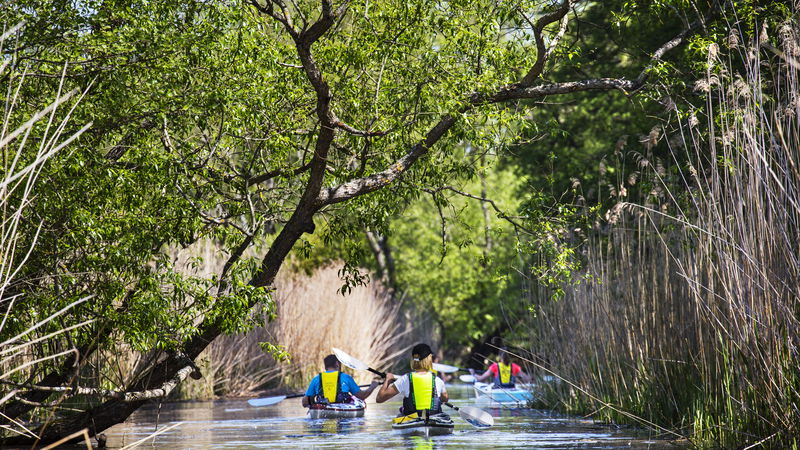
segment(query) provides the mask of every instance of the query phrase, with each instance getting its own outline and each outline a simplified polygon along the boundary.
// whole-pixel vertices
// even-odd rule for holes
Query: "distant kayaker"
[[[422,418],[437,414],[442,414],[441,404],[448,401],[449,397],[443,380],[435,376],[432,371],[432,350],[427,344],[421,343],[413,347],[411,365],[412,372],[403,375],[398,378],[392,373],[387,373],[386,378],[377,395],[376,400],[380,404],[399,394],[403,395],[403,407],[401,411],[403,415],[410,415],[415,413]]]
[[[510,357],[506,349],[501,349],[498,354],[498,362],[491,364],[487,370],[482,375],[476,375],[474,370],[470,368],[470,372],[475,376],[475,380],[481,382],[488,379],[492,379],[495,387],[508,388],[515,388],[515,383],[517,378],[521,378],[526,383],[530,382],[530,376],[523,371],[520,366],[515,363],[511,362]]]
[[[302,406],[307,407],[316,403],[348,403],[352,402],[351,395],[363,400],[369,397],[369,396],[380,383],[374,380],[367,389],[362,390],[350,375],[340,371],[340,363],[335,355],[331,354],[322,359],[326,370],[313,378],[302,400]]]

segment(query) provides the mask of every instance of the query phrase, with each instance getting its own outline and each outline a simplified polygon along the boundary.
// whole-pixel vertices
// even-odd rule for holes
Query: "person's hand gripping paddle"
[[[448,402],[445,405],[457,411],[462,419],[474,426],[480,428],[486,428],[491,427],[494,423],[494,419],[489,413],[479,408],[466,406],[462,407],[457,407]],[[339,349],[333,348],[333,352],[336,356],[342,365],[346,366],[355,370],[367,370],[383,378],[387,375],[383,372],[370,367],[366,364],[356,359]]]

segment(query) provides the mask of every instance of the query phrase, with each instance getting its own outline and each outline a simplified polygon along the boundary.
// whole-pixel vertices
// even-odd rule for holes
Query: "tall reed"
[[[533,298],[539,306],[532,324],[532,352],[547,359],[553,370],[601,400],[590,399],[562,382],[548,398],[575,410],[594,412],[611,419],[620,418],[609,405],[681,431],[700,445],[797,447],[800,428],[800,381],[798,349],[800,342],[800,147],[800,46],[797,23],[786,23],[771,40],[765,30],[750,40],[733,32],[725,52],[713,45],[709,49],[707,74],[696,86],[706,97],[707,124],[700,124],[693,111],[685,111],[673,135],[667,141],[674,162],[660,161],[643,151],[638,157],[641,173],[638,182],[653,183],[645,198],[635,202],[624,198],[608,213],[608,232],[591,235],[585,253],[587,281],[569,288],[563,300],[555,303]]]
[[[391,367],[398,354],[410,347],[415,329],[398,302],[392,301],[392,297],[379,281],[373,280],[368,286],[355,286],[345,297],[338,292],[343,283],[335,264],[319,268],[310,275],[284,270],[278,276],[274,297],[276,304],[275,319],[264,327],[258,327],[245,334],[218,338],[201,356],[199,363],[206,379],[189,383],[182,388],[185,397],[209,397],[215,395],[241,395],[255,390],[281,385],[297,388],[304,387],[316,373],[322,370],[322,359],[331,352],[332,347],[341,348],[353,356],[377,367]],[[277,361],[268,353],[261,349],[260,342],[268,342],[283,349],[288,355],[288,361]],[[353,373],[357,381],[366,382],[372,377],[369,373]]]

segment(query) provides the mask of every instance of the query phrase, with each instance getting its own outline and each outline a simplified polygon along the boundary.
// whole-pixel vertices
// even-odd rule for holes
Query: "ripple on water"
[[[485,408],[494,418],[496,424],[487,430],[474,428],[455,415],[456,429],[452,435],[428,437],[402,435],[391,430],[390,421],[397,413],[400,403],[369,404],[364,417],[344,419],[308,419],[298,400],[287,400],[275,406],[258,408],[250,407],[245,400],[222,400],[224,401],[162,404],[160,409],[155,406],[144,407],[123,424],[118,425],[105,432],[108,448],[119,448],[147,437],[156,431],[181,422],[178,426],[155,437],[145,444],[162,449],[246,448],[378,448],[403,447],[416,449],[489,447],[494,448],[519,448],[644,449],[676,449],[674,443],[654,439],[641,430],[603,426],[589,420],[562,417],[546,411]],[[473,405],[469,390],[454,386],[449,389],[453,397],[463,397],[452,401],[459,406]]]

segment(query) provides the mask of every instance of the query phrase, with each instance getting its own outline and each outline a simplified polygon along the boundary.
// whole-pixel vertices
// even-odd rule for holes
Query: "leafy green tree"
[[[404,220],[394,220],[390,231],[392,252],[397,261],[396,265],[398,289],[420,310],[427,311],[442,330],[444,350],[451,350],[480,338],[515,319],[520,303],[520,269],[516,251],[517,233],[525,233],[503,218],[519,209],[520,200],[515,195],[522,181],[509,171],[482,169],[487,175],[468,182],[425,189],[426,193],[404,211]],[[482,183],[491,187],[484,191]]]

